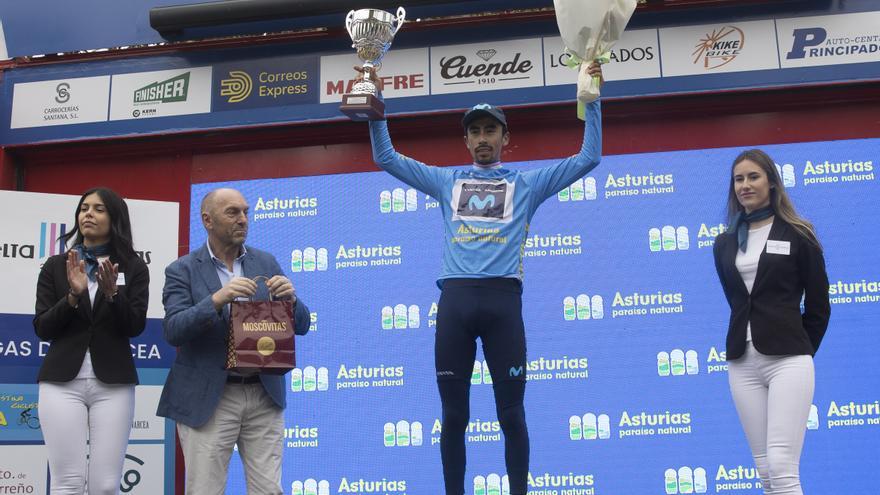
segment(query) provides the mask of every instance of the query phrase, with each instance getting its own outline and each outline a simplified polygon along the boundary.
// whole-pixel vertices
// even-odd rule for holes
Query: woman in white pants
[[[830,317],[829,287],[822,250],[812,225],[797,214],[785,190],[773,160],[761,150],[749,150],[741,153],[733,162],[728,198],[729,229],[715,240],[714,255],[716,269],[731,311],[726,343],[731,393],[766,494],[779,495],[801,495],[799,464],[808,416],[814,392],[813,356],[821,343]],[[803,297],[804,311],[800,306]]]
[[[60,238],[66,245],[73,238],[73,245],[67,252],[48,258],[40,272],[37,289],[34,325],[37,336],[52,343],[39,371],[39,418],[49,458],[51,494],[71,494],[109,495],[119,493],[122,468],[134,411],[134,392],[137,376],[130,349],[130,338],[140,335],[145,328],[149,279],[148,268],[133,250],[129,213],[125,203],[114,191],[97,187],[82,195],[75,211],[74,228]]]

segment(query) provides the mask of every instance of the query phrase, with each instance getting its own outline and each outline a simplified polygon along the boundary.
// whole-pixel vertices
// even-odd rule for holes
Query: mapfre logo
[[[230,78],[221,80],[221,84],[220,95],[227,98],[227,103],[238,103],[247,99],[251,94],[253,87],[253,83],[252,79],[248,73],[240,70],[234,70],[228,72]]]
[[[745,34],[741,29],[735,26],[726,26],[719,29],[714,29],[698,42],[693,53],[694,57],[693,64],[702,64],[703,68],[710,70],[721,67],[733,61],[741,52],[745,43]]]

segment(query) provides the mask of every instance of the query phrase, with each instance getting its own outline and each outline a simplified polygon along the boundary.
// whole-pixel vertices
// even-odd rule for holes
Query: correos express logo
[[[237,103],[245,100],[251,95],[253,84],[251,77],[247,72],[238,70],[228,71],[230,78],[221,80],[221,86],[220,95],[227,98],[227,103]]]

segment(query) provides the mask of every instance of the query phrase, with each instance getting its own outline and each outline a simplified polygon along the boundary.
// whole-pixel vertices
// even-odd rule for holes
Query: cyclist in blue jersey
[[[464,495],[465,434],[469,421],[469,399],[470,379],[474,364],[477,338],[481,339],[484,353],[492,378],[497,414],[505,440],[505,459],[511,495],[525,495],[527,491],[529,442],[523,403],[526,379],[526,345],[521,306],[522,282],[522,254],[531,219],[540,204],[596,167],[601,159],[601,103],[597,100],[587,104],[583,143],[579,153],[548,167],[525,171],[505,168],[501,162],[502,150],[510,141],[506,117],[501,108],[485,103],[476,105],[463,116],[464,141],[473,158],[473,166],[466,170],[429,166],[394,151],[385,121],[370,121],[370,130],[374,160],[378,166],[403,182],[436,199],[440,203],[445,228],[442,272],[437,282],[441,289],[435,338],[435,367],[442,408],[441,454],[446,495]],[[600,65],[594,62],[589,68],[591,75],[602,77]],[[370,77],[379,84],[373,72]]]

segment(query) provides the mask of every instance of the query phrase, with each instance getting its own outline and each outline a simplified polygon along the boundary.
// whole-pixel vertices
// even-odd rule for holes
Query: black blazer
[[[138,380],[131,352],[129,339],[140,335],[145,328],[148,299],[149,273],[146,264],[137,257],[123,261],[111,253],[110,260],[119,264],[119,272],[124,273],[125,285],[118,285],[118,293],[110,303],[98,288],[93,308],[87,292],[81,294],[77,308],[71,307],[66,300],[69,289],[66,272],[66,253],[50,257],[43,266],[39,275],[33,324],[37,335],[41,339],[52,343],[39,370],[38,381],[68,382],[74,379],[80,370],[87,348],[90,352],[95,375],[101,381],[108,384],[137,384]]]
[[[747,323],[751,322],[752,343],[758,351],[766,355],[815,355],[827,328],[830,316],[829,285],[822,251],[778,216],[774,218],[767,242],[774,240],[789,242],[789,255],[768,253],[766,247],[761,251],[755,282],[750,295],[735,265],[738,246],[735,232],[729,231],[717,237],[713,249],[716,269],[731,311],[726,343],[728,360],[740,358],[745,352]],[[803,295],[805,312],[801,315],[800,304]]]

